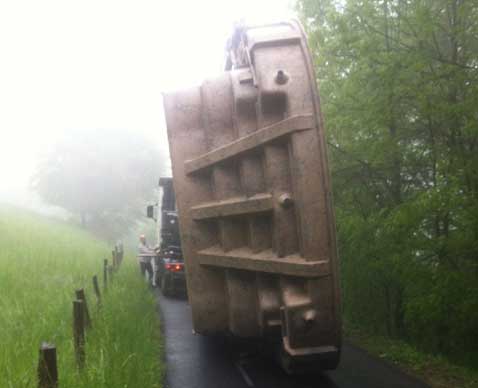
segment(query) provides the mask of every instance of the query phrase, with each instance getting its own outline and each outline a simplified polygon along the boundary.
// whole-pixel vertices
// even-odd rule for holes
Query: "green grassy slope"
[[[159,329],[154,307],[154,298],[138,274],[135,259],[127,257],[104,298],[102,310],[97,310],[90,280],[95,273],[101,278],[102,260],[110,256],[110,247],[79,229],[13,209],[0,207],[0,372],[0,387],[37,387],[36,372],[38,357],[38,349],[41,341],[53,342],[57,347],[60,385],[66,387],[159,387],[161,378]],[[86,353],[87,367],[80,374],[75,367],[72,334],[72,303],[75,289],[85,287],[93,321],[93,328],[87,335]]]

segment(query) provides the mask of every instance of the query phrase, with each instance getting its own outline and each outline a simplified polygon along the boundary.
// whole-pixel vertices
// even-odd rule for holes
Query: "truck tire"
[[[161,291],[164,296],[170,296],[170,282],[167,276],[163,276],[162,280],[161,281]]]

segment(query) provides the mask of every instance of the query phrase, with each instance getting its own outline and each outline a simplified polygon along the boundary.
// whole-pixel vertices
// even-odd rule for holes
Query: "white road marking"
[[[243,367],[240,362],[236,362],[235,365],[238,370],[246,383],[248,387],[254,387],[254,383],[253,382]]]

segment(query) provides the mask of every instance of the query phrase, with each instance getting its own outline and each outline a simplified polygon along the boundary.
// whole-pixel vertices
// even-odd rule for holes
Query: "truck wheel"
[[[165,276],[163,276],[161,282],[161,291],[164,296],[169,296],[170,294],[170,292],[169,287],[170,289],[168,278]]]

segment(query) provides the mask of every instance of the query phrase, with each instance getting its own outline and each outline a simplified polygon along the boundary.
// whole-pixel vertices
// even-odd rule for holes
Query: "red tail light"
[[[172,264],[168,263],[166,265],[165,263],[165,268],[170,271],[179,271],[183,270],[183,264],[181,263],[177,264],[179,263]]]

